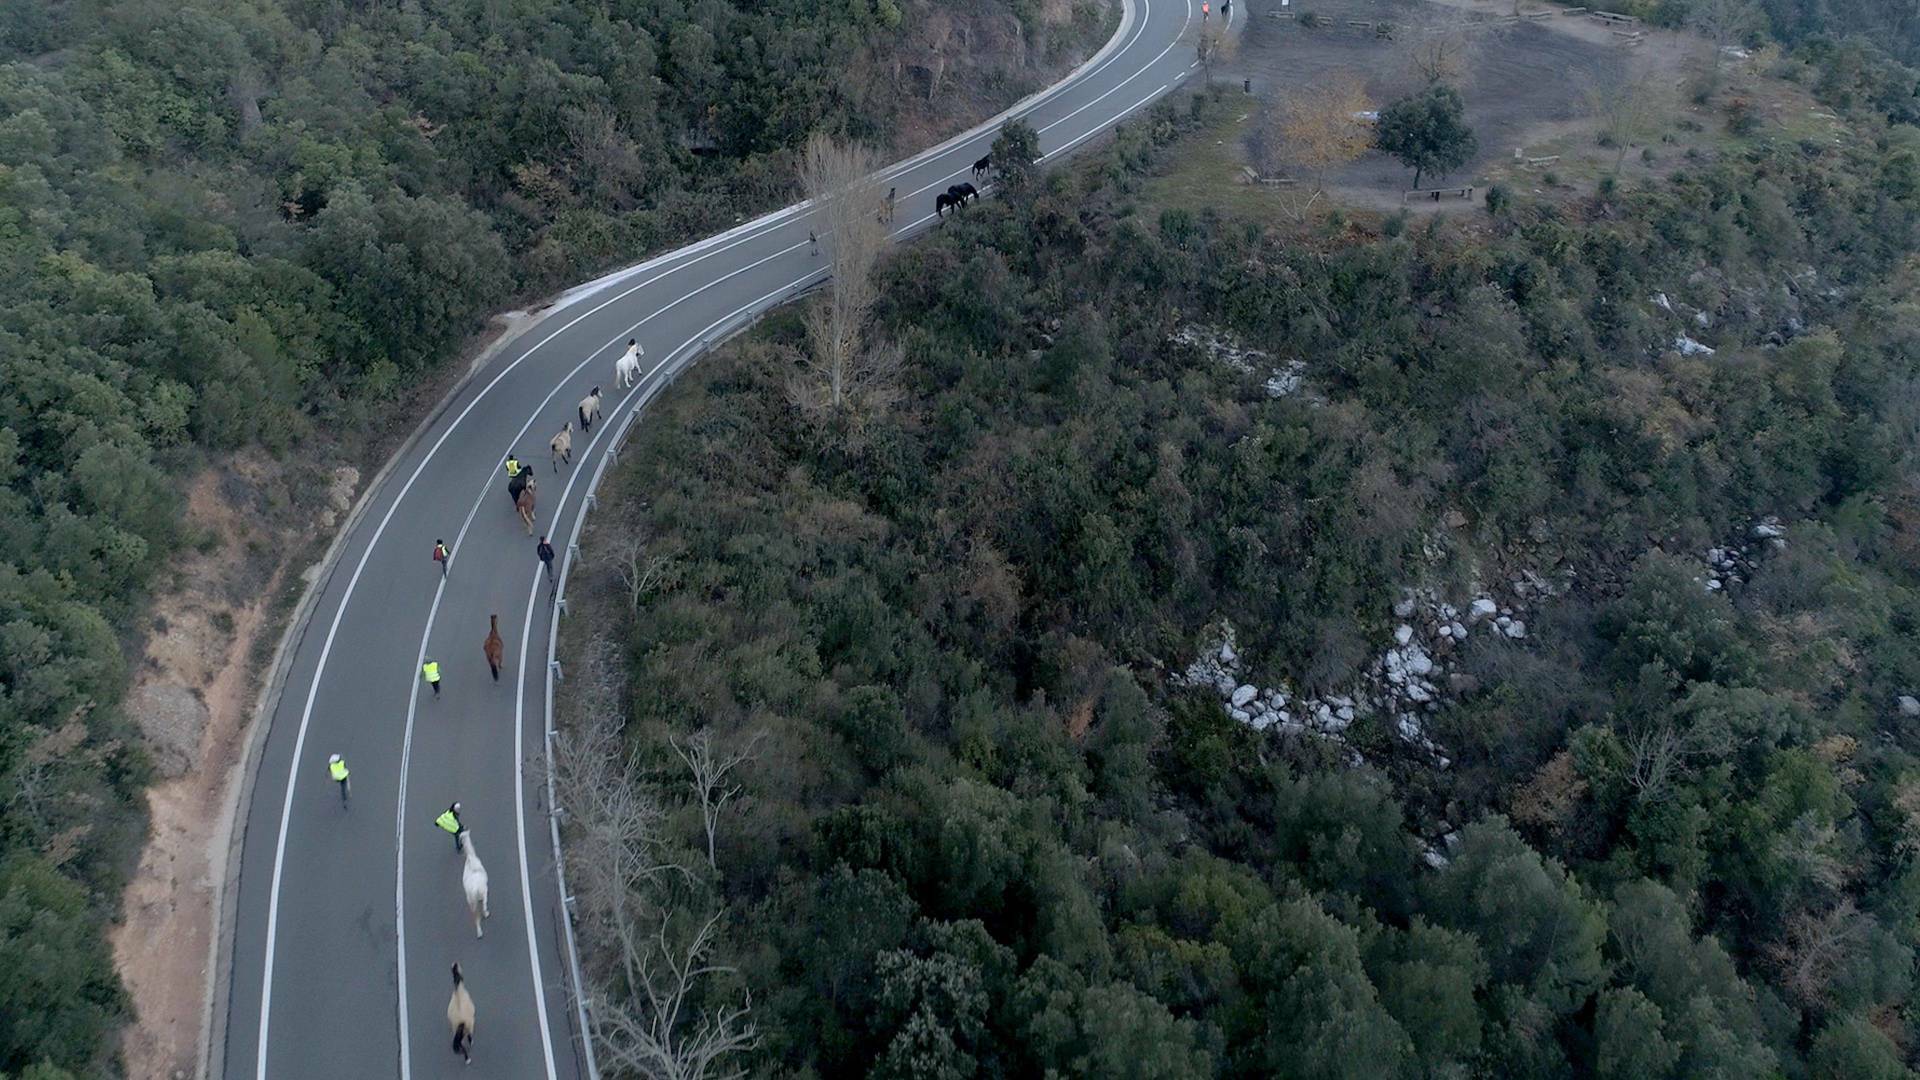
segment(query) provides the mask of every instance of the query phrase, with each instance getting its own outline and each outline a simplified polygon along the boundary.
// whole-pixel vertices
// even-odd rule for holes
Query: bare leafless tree
[[[875,159],[869,148],[816,133],[807,142],[801,167],[801,182],[810,201],[813,231],[826,252],[832,277],[827,294],[810,305],[805,319],[811,351],[808,374],[789,387],[795,403],[810,412],[833,412],[866,406],[868,396],[884,378],[890,360],[885,349],[871,349],[865,337],[877,293],[873,271],[888,236],[881,214],[883,202],[879,181],[873,171]]]
[[[629,985],[643,1000],[635,1003],[639,1008],[599,1009],[590,1014],[597,1041],[607,1060],[643,1076],[660,1080],[729,1080],[746,1075],[745,1069],[730,1065],[726,1060],[757,1045],[759,1032],[750,1018],[750,999],[738,1005],[723,1005],[688,1016],[701,984],[713,977],[732,973],[732,968],[708,962],[721,916],[717,910],[683,941],[673,935],[670,919],[661,919],[655,934],[625,951],[630,958]]]
[[[1373,144],[1374,129],[1365,117],[1372,109],[1360,79],[1345,75],[1335,75],[1290,93],[1270,109],[1262,134],[1266,169],[1285,168],[1297,182],[1280,190],[1294,220],[1304,220],[1324,192],[1328,175],[1334,170],[1363,156]]]
[[[678,570],[677,562],[670,555],[653,553],[644,539],[638,535],[626,534],[616,541],[612,554],[615,566],[615,572],[628,594],[630,611],[636,612],[642,600],[655,591],[670,587]]]
[[[738,766],[753,759],[758,744],[765,732],[755,732],[742,747],[730,752],[717,747],[711,728],[703,728],[684,742],[671,741],[673,748],[690,770],[689,785],[701,809],[706,843],[706,851],[710,869],[717,870],[715,843],[718,819],[725,805],[740,794],[740,785],[728,781],[729,774]]]
[[[1717,68],[1724,58],[1726,48],[1744,39],[1762,25],[1764,16],[1752,0],[1694,0],[1688,10],[1688,22],[1714,46],[1713,64]]]
[[[1475,21],[1465,9],[1432,7],[1424,21],[1399,33],[1395,40],[1394,50],[1398,59],[1397,88],[1399,92],[1416,92],[1430,85],[1445,84],[1464,91],[1471,85],[1484,38],[1495,31]]]
[[[1215,67],[1230,60],[1237,50],[1237,38],[1230,35],[1223,22],[1204,22],[1196,40],[1196,57],[1208,82],[1212,80]]]
[[[1617,175],[1623,166],[1626,154],[1635,143],[1645,143],[1656,134],[1668,103],[1665,85],[1650,76],[1647,65],[1639,54],[1627,54],[1618,57],[1608,70],[1601,71],[1587,86],[1584,95],[1589,112],[1600,121],[1602,134],[1615,143],[1616,155],[1613,171]]]
[[[1824,913],[1801,911],[1786,918],[1783,937],[1765,951],[1780,973],[1781,983],[1791,997],[1804,1008],[1817,1009],[1825,1007],[1829,1002],[1835,977],[1855,950],[1867,927],[1851,899],[1844,899]]]
[[[556,739],[553,766],[557,800],[567,809],[568,862],[578,906],[575,912],[588,946],[592,1006],[588,1011],[592,1035],[605,1061],[640,1076],[662,1080],[717,1080],[745,1075],[732,1061],[759,1042],[745,993],[734,1003],[712,983],[733,970],[711,960],[723,913],[682,860],[686,849],[670,842],[665,809],[628,751],[615,711],[595,708]],[[596,695],[613,689],[595,678],[591,689]]]

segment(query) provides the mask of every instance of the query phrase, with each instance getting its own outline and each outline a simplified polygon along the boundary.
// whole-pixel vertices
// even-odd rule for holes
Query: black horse
[[[951,192],[945,192],[936,195],[936,217],[943,217],[946,210],[950,208],[957,210],[962,204],[962,199]]]
[[[507,489],[510,499],[517,507],[518,497],[527,484],[531,470],[523,468],[520,473],[508,480]]]
[[[971,172],[974,177],[978,178],[990,170],[992,166],[990,154],[977,160],[972,166]]]
[[[963,206],[966,201],[977,199],[979,195],[978,191],[972,183],[962,182],[949,187],[948,193],[954,195]]]

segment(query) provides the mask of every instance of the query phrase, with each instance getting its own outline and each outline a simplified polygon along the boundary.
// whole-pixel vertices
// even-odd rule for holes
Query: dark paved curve
[[[549,607],[533,545],[505,497],[501,459],[516,448],[540,477],[537,532],[570,537],[592,470],[629,414],[714,339],[817,281],[824,261],[808,253],[808,217],[792,207],[572,291],[500,353],[433,418],[378,483],[346,537],[294,642],[248,801],[226,959],[230,966],[223,1044],[213,1048],[215,1073],[225,1078],[441,1076],[566,1079],[586,1074],[566,990],[564,945],[542,786],[526,765],[542,752]],[[1091,62],[1016,110],[1038,128],[1049,159],[1097,136],[1180,81],[1193,67],[1190,38],[1200,0],[1130,0],[1118,34]],[[963,176],[994,139],[998,119],[885,171],[885,183],[899,188],[897,235],[930,227],[933,194]],[[484,940],[474,938],[461,891],[461,861],[432,818],[456,798],[489,872],[491,915]],[[451,962],[461,962],[477,1007],[473,1066],[452,1053],[445,1015]],[[551,471],[545,445],[594,384],[605,390],[606,418],[585,435],[576,430],[573,466]],[[613,362],[633,336],[649,356],[636,390],[616,388]],[[495,684],[480,651],[490,614],[499,614],[507,664]],[[337,751],[353,768],[353,806],[343,810],[324,764]],[[445,682],[437,700],[417,678],[423,654],[441,661]],[[444,586],[429,557],[436,536],[455,550]]]

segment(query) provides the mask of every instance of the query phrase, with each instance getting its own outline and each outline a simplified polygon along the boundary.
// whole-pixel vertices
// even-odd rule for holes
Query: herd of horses
[[[945,212],[950,209],[957,210],[965,206],[967,202],[979,198],[980,192],[972,182],[962,182],[950,186],[946,191],[937,195],[935,201],[936,217],[944,217]],[[976,179],[980,179],[990,174],[993,167],[990,153],[975,161],[971,168],[971,175]]]
[[[487,872],[476,851],[470,833],[464,830],[458,836],[463,842],[462,888],[477,938],[484,938],[484,921],[490,917]],[[476,1010],[459,963],[452,964],[453,989],[447,1007],[453,1050],[470,1064]],[[536,517],[537,483],[530,469],[522,467],[508,479],[507,492],[529,535],[533,533]],[[615,362],[615,383],[624,390],[638,384],[645,349],[631,338],[625,353]],[[936,217],[943,217],[949,208],[956,211],[981,195],[973,183],[961,181],[935,197]],[[504,659],[504,642],[498,630],[498,614],[490,615],[490,628],[482,648],[494,681],[498,682]],[[562,464],[570,465],[574,425],[570,419],[549,443],[551,469],[556,473]],[[597,386],[577,404],[577,413],[581,434],[587,434],[602,415],[602,389]],[[989,155],[974,162],[971,172],[976,179],[986,175],[992,167]]]

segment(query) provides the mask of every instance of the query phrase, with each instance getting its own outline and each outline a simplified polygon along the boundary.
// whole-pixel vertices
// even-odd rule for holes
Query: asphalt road
[[[216,1019],[213,1067],[220,1077],[574,1077],[588,1074],[566,978],[565,945],[541,778],[529,764],[542,755],[551,606],[533,544],[505,495],[502,459],[516,449],[539,476],[537,529],[565,550],[596,470],[637,408],[714,340],[821,279],[824,258],[809,253],[807,214],[792,207],[571,291],[455,394],[375,483],[296,634],[246,805],[227,950],[226,1013]],[[1038,129],[1048,159],[1111,130],[1116,121],[1165,93],[1191,71],[1199,0],[1131,0],[1115,39],[1065,81],[1015,108]],[[998,120],[886,170],[884,183],[899,189],[896,231],[903,236],[933,226],[933,199],[988,151]],[[454,799],[489,871],[491,918],[476,941],[461,890],[461,860],[432,819]],[[462,963],[477,1010],[472,1066],[452,1052],[445,1014],[452,962]],[[573,465],[551,471],[545,446],[593,385],[605,390],[605,419],[575,439]],[[648,354],[637,388],[616,388],[613,361],[636,336]],[[494,613],[507,645],[499,682],[491,680],[481,646]],[[344,809],[325,769],[329,753],[342,753],[352,768],[352,807]],[[437,699],[418,678],[423,658],[438,658],[445,678]],[[429,556],[438,536],[455,554],[444,583]]]

